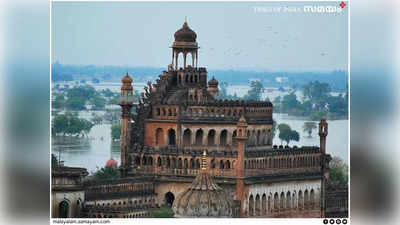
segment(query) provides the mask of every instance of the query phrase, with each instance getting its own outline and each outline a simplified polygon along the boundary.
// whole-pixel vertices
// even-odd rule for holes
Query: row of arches
[[[166,158],[157,157],[157,160],[155,161],[152,156],[144,156],[142,157],[136,156],[133,161],[130,156],[132,166],[136,166],[159,167],[159,168],[163,167],[171,169],[200,169],[201,163],[201,158],[188,158],[164,157]],[[222,160],[211,159],[210,164],[210,169],[233,169],[235,161],[231,162],[228,158],[228,160],[220,159]]]
[[[187,128],[182,132],[182,145],[186,147],[194,145],[199,146],[236,146],[237,144],[236,140],[237,132],[235,129],[232,133],[228,129],[218,130],[214,129],[204,130],[201,128],[194,130]],[[272,133],[270,129],[261,129],[259,130],[248,130],[247,134],[249,138],[248,138],[247,142],[248,146],[259,146],[272,145]],[[175,129],[169,128],[166,136],[163,128],[157,128],[155,134],[155,145],[160,147],[165,146],[165,142],[166,144],[175,146],[177,142],[176,137],[176,133]]]
[[[304,155],[300,155],[302,156],[289,156],[284,158],[281,156],[273,157],[269,157],[262,159],[256,159],[246,160],[244,161],[244,165],[245,169],[259,169],[282,168],[293,168],[312,167],[316,167],[320,166],[320,156],[308,155],[310,156]]]
[[[271,214],[277,212],[292,210],[304,210],[317,209],[319,206],[319,197],[317,197],[314,190],[312,188],[310,191],[306,189],[305,191],[299,190],[298,193],[289,191],[280,193],[276,192],[274,194],[270,193],[268,196],[264,193],[263,195],[256,195],[250,194],[248,201],[248,216],[258,216]]]
[[[156,116],[177,116],[177,109],[174,107],[170,108],[172,107],[157,107],[155,108]]]
[[[239,117],[243,114],[243,110],[241,109],[229,109],[221,108],[223,109],[215,108],[188,108],[186,111],[186,113],[193,114],[208,114],[223,115],[226,117]]]

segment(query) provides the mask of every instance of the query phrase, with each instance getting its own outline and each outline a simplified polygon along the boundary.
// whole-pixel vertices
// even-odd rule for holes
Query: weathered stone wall
[[[242,206],[243,216],[248,217],[307,217],[320,217],[320,210],[321,180],[317,179],[316,180],[292,181],[272,183],[254,184],[246,186],[244,199]]]

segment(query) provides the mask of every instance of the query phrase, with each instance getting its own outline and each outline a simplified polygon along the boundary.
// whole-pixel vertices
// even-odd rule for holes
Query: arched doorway
[[[190,129],[186,129],[184,132],[183,137],[183,145],[186,146],[190,146],[191,142],[191,133]]]
[[[165,195],[165,202],[167,206],[172,207],[175,197],[173,193],[171,192],[167,192]]]
[[[169,141],[169,145],[171,145],[175,146],[176,144],[176,137],[175,130],[173,129],[169,129],[168,132]]]
[[[59,218],[68,218],[69,210],[69,203],[66,200],[62,201],[59,205]]]

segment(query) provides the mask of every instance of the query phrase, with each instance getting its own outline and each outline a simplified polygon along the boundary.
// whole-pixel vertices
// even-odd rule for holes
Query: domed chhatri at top
[[[133,80],[132,79],[127,72],[126,75],[121,79],[122,83],[125,83],[123,84],[128,83],[132,83]]]
[[[175,38],[175,42],[196,42],[197,35],[188,25],[186,21],[185,21],[182,27],[182,28],[175,32],[174,36]]]
[[[214,76],[212,78],[208,83],[209,86],[218,86],[219,82],[216,80]]]
[[[195,178],[190,187],[177,197],[173,204],[173,209],[176,217],[192,218],[205,217],[224,217],[222,218],[232,217],[232,206],[231,197],[220,187],[215,183],[213,179],[208,172],[206,158],[206,154],[204,150],[200,174]]]

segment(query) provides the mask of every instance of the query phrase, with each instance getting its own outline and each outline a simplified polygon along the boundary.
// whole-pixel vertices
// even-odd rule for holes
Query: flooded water
[[[348,131],[349,125],[348,120],[327,120],[328,124],[328,132],[327,141],[326,152],[332,156],[338,156],[348,163],[348,139],[349,135]],[[305,118],[295,117],[284,114],[274,114],[274,120],[278,123],[276,124],[284,123],[288,124],[292,130],[296,130],[300,134],[300,138],[299,142],[294,141],[290,141],[289,145],[292,146],[296,145],[299,146],[319,146],[320,142],[317,129],[313,129],[311,137],[310,139],[308,133],[303,131],[304,122],[309,121]],[[274,145],[286,145],[285,141],[283,144],[279,138],[279,132],[277,132],[273,140]]]

